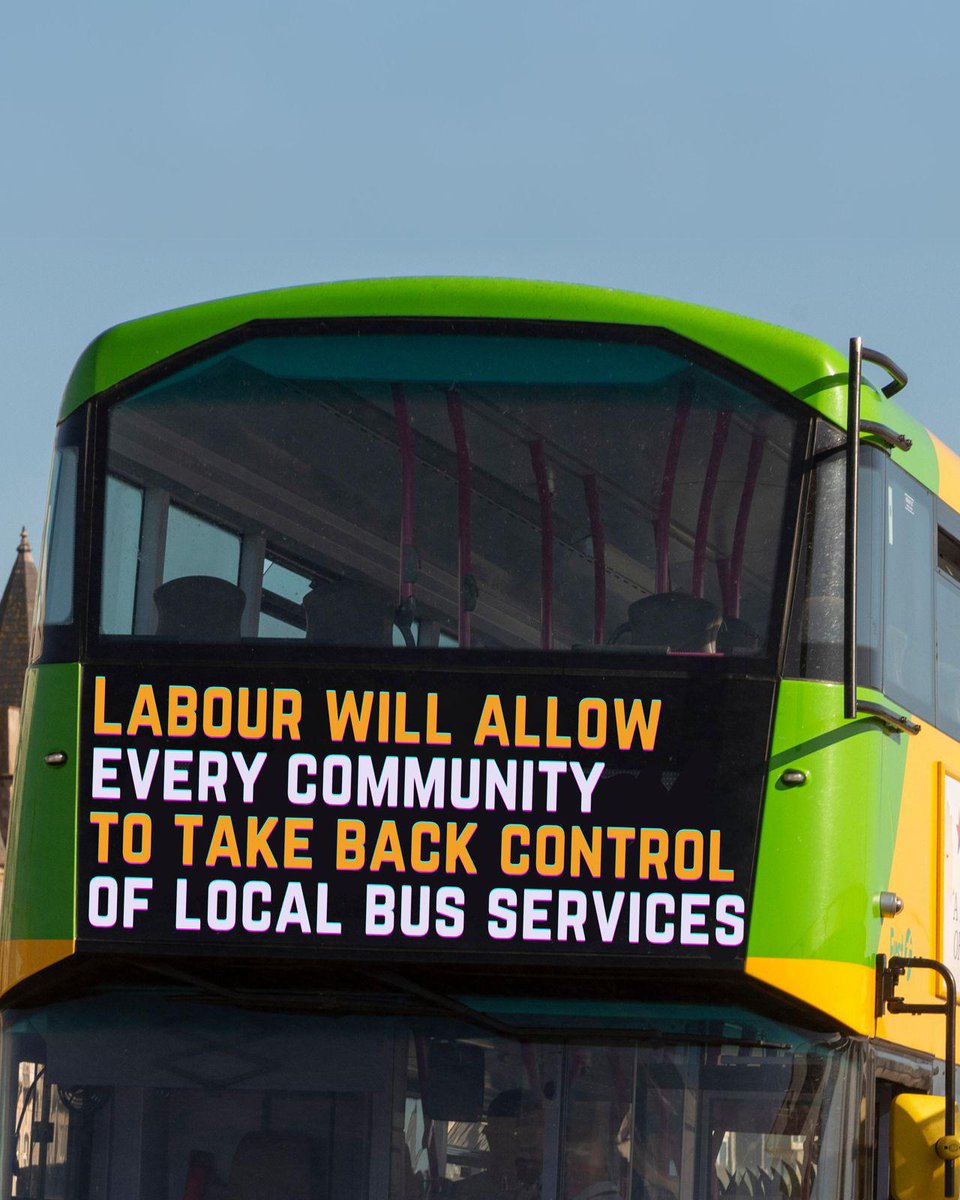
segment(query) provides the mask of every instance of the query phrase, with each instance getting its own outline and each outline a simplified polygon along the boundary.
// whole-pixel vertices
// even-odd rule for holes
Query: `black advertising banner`
[[[115,949],[343,956],[376,955],[468,961],[512,954],[546,960],[580,956],[737,965],[744,957],[773,685],[763,681],[426,671],[214,669],[108,668],[85,672],[78,822],[77,943]]]

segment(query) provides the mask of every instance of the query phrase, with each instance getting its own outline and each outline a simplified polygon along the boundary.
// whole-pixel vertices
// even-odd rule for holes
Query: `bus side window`
[[[800,552],[786,667],[787,675],[803,678],[841,680],[843,676],[844,610],[844,529],[845,473],[842,435],[823,421],[818,425]],[[870,447],[862,447],[860,465],[858,599],[858,668],[861,685],[882,688],[883,505],[882,497],[886,456]]]
[[[883,690],[883,596],[884,580],[885,512],[884,499],[886,456],[877,449],[865,447],[861,451],[858,540],[857,603],[858,663],[858,677],[860,685]]]
[[[144,490],[112,474],[107,477],[103,541],[103,587],[101,591],[101,631],[108,634],[129,634],[133,632],[144,499]]]
[[[937,686],[937,725],[954,738],[960,738],[960,539],[960,516],[952,512],[941,502],[938,508],[938,568],[936,578]]]
[[[77,447],[67,446],[58,449],[54,459],[48,504],[49,515],[41,555],[41,594],[39,605],[41,623],[47,625],[62,625],[73,621],[74,561],[79,452]]]
[[[888,461],[885,494],[885,535],[883,653],[883,682],[885,694],[917,715],[932,720],[934,713],[934,575],[933,498],[924,488],[893,463]]]
[[[810,478],[790,630],[786,668],[788,675],[802,678],[841,679],[843,668],[843,536],[844,468],[841,435],[824,421],[817,428],[814,460],[809,466]]]

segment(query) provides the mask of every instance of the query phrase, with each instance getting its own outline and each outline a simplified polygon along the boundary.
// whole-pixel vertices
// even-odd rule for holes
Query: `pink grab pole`
[[[468,600],[466,590],[472,583],[471,508],[472,493],[471,486],[471,463],[465,427],[463,404],[455,388],[448,391],[448,413],[453,433],[457,459],[458,523],[459,610],[458,619],[458,640],[460,647],[469,648],[471,639],[471,611],[467,606]]]
[[[761,425],[753,434],[748,460],[742,496],[735,526],[732,553],[727,573],[725,602],[726,616],[740,617],[742,573],[748,524],[767,441],[767,430]]]
[[[731,421],[731,412],[720,410],[717,415],[712,446],[702,492],[695,537],[692,574],[692,594],[697,597],[703,597],[707,545],[709,530],[709,523],[723,454]]]

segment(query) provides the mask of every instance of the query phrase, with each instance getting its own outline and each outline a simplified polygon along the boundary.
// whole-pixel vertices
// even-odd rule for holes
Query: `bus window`
[[[885,550],[885,504],[884,500],[886,456],[876,448],[861,446],[858,546],[857,605],[858,677],[860,685],[883,689],[883,633]]]
[[[79,452],[77,446],[65,446],[56,450],[52,471],[48,507],[48,520],[41,554],[40,591],[38,598],[38,610],[41,622],[49,626],[63,625],[73,621],[73,599],[76,515]]]
[[[176,578],[225,580],[243,593],[231,601],[224,587],[182,584],[185,607],[197,613],[212,603],[240,606],[238,633],[213,630],[212,639],[304,640],[313,645],[543,649],[758,656],[770,650],[789,540],[801,423],[759,385],[730,380],[677,352],[649,344],[555,337],[372,333],[361,328],[348,335],[269,337],[242,343],[109,407],[108,471],[156,496],[157,521],[143,519],[134,613],[150,612],[156,590]],[[126,608],[131,568],[116,573],[113,554],[104,550],[102,570],[102,632],[126,636],[109,614]],[[133,635],[176,639],[170,630],[135,616]],[[144,570],[153,560],[165,518],[167,546],[160,570]],[[205,640],[189,629],[182,640]]]
[[[624,1150],[623,1131],[631,1122],[631,1106],[634,1101],[635,1049],[612,1047],[580,1047],[567,1056],[565,1086],[566,1105],[562,1130],[562,1150],[560,1176],[560,1192],[567,1200],[587,1196],[612,1200],[622,1195],[622,1182],[629,1166],[638,1166]],[[654,1195],[652,1165],[645,1181],[646,1195]],[[646,1138],[637,1144],[637,1150],[653,1144]]]
[[[835,428],[821,421],[816,430],[815,452],[809,467],[809,482],[789,640],[787,663],[787,674],[807,678],[838,679],[842,677],[843,621],[843,504],[845,477],[841,436]]]
[[[133,632],[134,612],[143,508],[143,490],[111,474],[107,480],[104,526],[103,555],[104,575],[113,581],[111,589],[104,591],[101,615],[101,630],[110,634],[129,634]]]
[[[934,719],[934,538],[933,500],[930,493],[892,462],[888,462],[886,476],[883,659],[884,692],[914,714]]]
[[[938,570],[936,580],[937,691],[937,724],[954,738],[960,737],[960,542],[941,527],[938,532]],[[954,515],[951,524],[960,523]]]
[[[277,638],[306,638],[306,623],[303,608],[305,598],[311,590],[312,580],[306,575],[270,557],[265,557],[261,585],[261,603],[258,630],[258,637]]]
[[[232,583],[238,583],[240,563],[240,539],[238,535],[171,503],[168,514],[162,579],[164,583],[177,578],[201,575],[216,577]]]
[[[932,499],[929,493],[898,468],[878,448],[861,447],[858,544],[857,607],[858,675],[860,685],[884,691],[914,712],[930,716],[933,709],[932,683],[931,548]],[[825,425],[818,433],[816,463],[812,471],[791,624],[787,671],[797,677],[840,680],[843,676],[844,605],[844,525],[845,475],[840,434]]]
[[[678,1007],[650,1018],[674,1029],[668,1041],[623,1033],[596,1038],[571,1026],[561,1038],[540,1039],[532,1026],[520,1037],[492,1033],[439,1014],[395,1015],[381,994],[363,994],[371,1015],[364,1017],[263,1008],[237,1009],[209,1000],[141,992],[104,994],[4,1014],[4,1080],[11,1102],[4,1131],[3,1197],[36,1200],[185,1200],[426,1200],[684,1200],[767,1196],[849,1200],[855,1140],[843,1127],[858,1069],[858,1048],[841,1039],[821,1044],[779,1025],[776,1043],[757,1043],[740,1010]],[[324,989],[300,1000],[338,1008],[337,992]]]

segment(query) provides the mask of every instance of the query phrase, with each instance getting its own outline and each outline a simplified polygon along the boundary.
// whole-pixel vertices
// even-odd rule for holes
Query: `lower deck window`
[[[624,1200],[783,1197],[819,1200],[852,1194],[848,1093],[853,1061],[840,1044],[831,1050],[778,1027],[776,1042],[758,1037],[749,1015],[731,1010],[672,1010],[672,1033],[647,1027],[640,1035],[574,1033],[514,1039],[439,1017],[333,1017],[236,1010],[167,996],[113,995],[6,1014],[4,1044],[6,1093],[3,1196],[24,1198],[130,1200],[415,1200],[432,1196],[463,1200]]]

